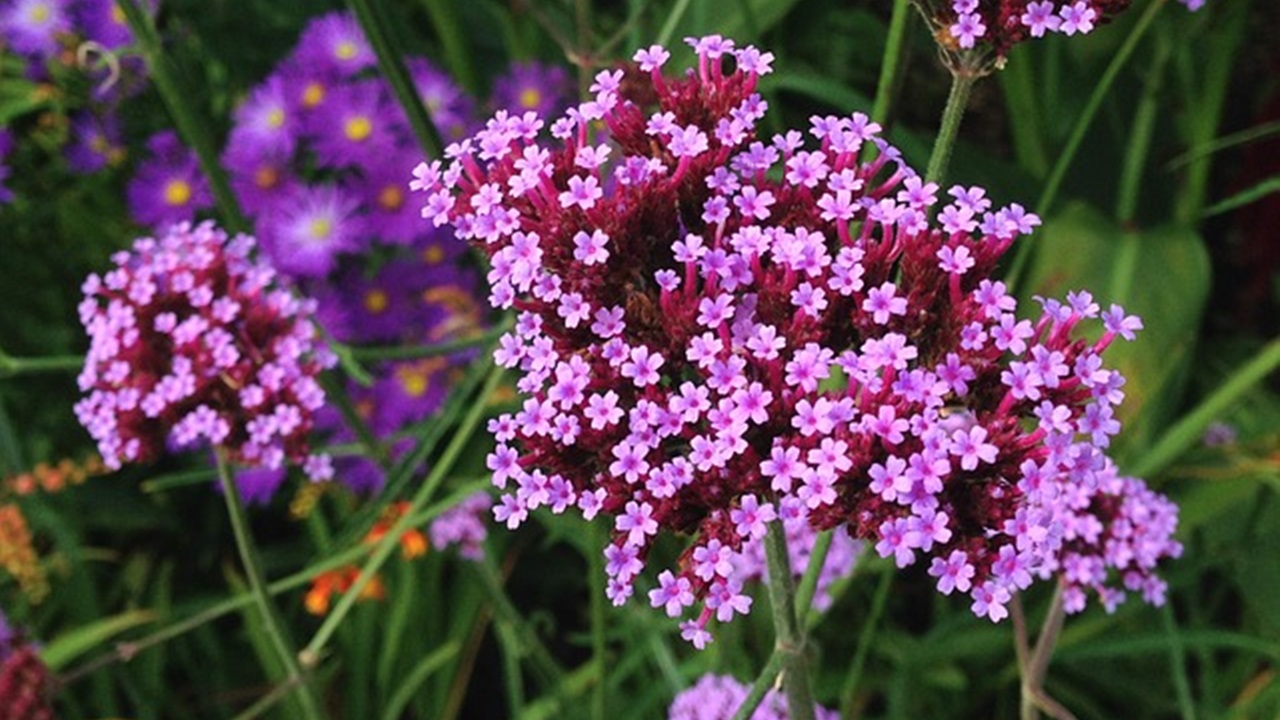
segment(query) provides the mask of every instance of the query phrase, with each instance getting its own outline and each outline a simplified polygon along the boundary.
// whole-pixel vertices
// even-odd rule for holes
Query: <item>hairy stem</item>
[[[769,524],[765,545],[769,577],[769,591],[775,635],[775,653],[782,656],[782,681],[788,704],[789,716],[792,720],[813,720],[813,702],[806,664],[806,638],[803,630],[797,621],[793,581],[784,526],[780,519]]]
[[[979,77],[968,72],[953,72],[953,79],[947,102],[943,112],[938,134],[927,166],[926,181],[942,185],[948,168],[958,133],[968,102],[971,90]]]

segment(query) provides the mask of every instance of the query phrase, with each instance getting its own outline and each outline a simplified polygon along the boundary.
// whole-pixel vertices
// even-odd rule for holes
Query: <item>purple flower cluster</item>
[[[356,20],[347,13],[330,13],[308,23],[291,53],[238,105],[222,163],[228,168],[234,193],[251,218],[269,258],[318,301],[318,319],[335,338],[347,344],[429,344],[458,339],[482,329],[479,275],[462,264],[464,248],[447,231],[424,225],[405,188],[418,151],[407,119],[387,84],[374,71],[374,57]],[[347,389],[357,410],[376,438],[382,441],[434,412],[446,396],[454,372],[474,355],[465,351],[448,356],[375,364],[371,388],[351,383]],[[409,58],[408,65],[416,87],[442,137],[459,138],[475,129],[474,101],[424,58]],[[382,469],[366,457],[335,458],[336,478],[358,493],[377,489],[384,480]],[[537,66],[521,66],[518,82],[500,80],[498,84],[561,107],[564,90],[559,84],[536,85],[543,72]],[[336,442],[356,441],[356,433],[334,409],[325,409],[316,424]],[[282,472],[242,474],[241,481],[257,492],[245,494],[267,500],[283,480]],[[403,440],[390,448],[397,455],[412,443]],[[544,73],[551,83],[561,83],[561,74]]]
[[[456,545],[461,556],[470,560],[480,560],[484,552],[483,543],[487,536],[487,525],[493,500],[487,492],[477,492],[452,509],[444,513],[430,524],[428,531],[431,545],[440,550]]]
[[[917,4],[925,18],[934,29],[940,43],[948,51],[962,51],[976,49],[990,50],[998,64],[1014,45],[1032,38],[1040,38],[1051,32],[1069,36],[1087,34],[1129,7],[1133,0],[917,0]],[[1204,4],[1204,0],[1178,0],[1190,10],[1196,11]]]
[[[317,342],[312,301],[298,301],[271,268],[253,257],[255,242],[249,235],[231,238],[208,222],[199,226],[175,225],[158,239],[143,238],[112,257],[116,267],[102,276],[91,275],[83,285],[85,297],[78,311],[90,338],[90,348],[78,383],[87,395],[74,406],[78,418],[96,441],[105,464],[114,470],[126,462],[149,462],[165,450],[212,446],[225,450],[233,460],[246,465],[278,469],[287,461],[300,464],[312,479],[328,479],[333,472],[328,456],[310,454],[308,440],[315,413],[326,401],[316,375],[334,362],[331,353]]]
[[[731,677],[709,674],[703,676],[691,687],[678,694],[668,710],[668,720],[731,720],[748,696],[751,688]],[[790,716],[785,697],[776,690],[772,690],[767,693],[759,706],[751,716],[749,720],[788,720]],[[815,705],[814,713],[817,720],[836,720],[840,717],[837,712]]]
[[[63,82],[67,75],[80,75],[87,71],[93,85],[87,97],[68,96],[65,102],[75,109],[70,114],[70,141],[64,152],[72,172],[87,174],[121,162],[124,156],[117,120],[120,103],[146,86],[146,67],[139,57],[119,53],[133,42],[125,17],[114,0],[13,0],[0,10],[0,44],[15,52],[22,59],[27,77],[68,87],[75,84]],[[74,66],[79,50],[90,67],[86,71]],[[142,3],[154,12],[156,2]]]
[[[773,55],[712,35],[689,41],[698,55],[696,68],[674,79],[661,73],[669,51],[655,45],[634,56],[649,88],[619,70],[601,72],[592,87],[595,96],[551,124],[552,144],[539,141],[545,122],[535,113],[497,113],[476,136],[447,149],[448,160],[419,164],[412,188],[425,194],[424,218],[452,226],[491,256],[491,304],[518,311],[517,325],[494,354],[500,365],[520,369],[524,407],[490,423],[499,445],[487,460],[496,486],[507,489],[494,516],[514,529],[539,507],[613,517],[614,539],[606,549],[609,597],[619,605],[629,598],[659,529],[698,535],[673,568],[662,570],[648,600],[674,618],[699,605],[683,636],[702,646],[712,615],[723,622],[750,607],[735,558],[777,518],[801,517],[818,529],[842,527],[903,567],[923,560],[943,593],[969,593],[975,613],[999,621],[1011,594],[1058,568],[1072,508],[1061,498],[1093,490],[1109,476],[1105,450],[1120,426],[1113,414],[1125,381],[1100,358],[1116,336],[1131,340],[1142,322],[1114,305],[1104,312],[1085,291],[1042,302],[1039,318],[1019,318],[1014,297],[989,276],[1006,250],[1040,221],[1018,205],[995,209],[982,188],[950,187],[945,196],[905,165],[865,116],[812,118],[808,134],[793,129],[761,142],[755,131],[768,106],[755,90]],[[1078,337],[1077,326],[1100,322],[1103,334],[1094,342]],[[1154,555],[1172,554],[1167,536]]]

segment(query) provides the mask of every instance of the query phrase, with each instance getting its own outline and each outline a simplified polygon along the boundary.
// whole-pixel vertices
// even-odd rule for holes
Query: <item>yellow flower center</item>
[[[324,85],[316,80],[307,84],[304,89],[302,98],[303,106],[309,109],[316,107],[325,99],[326,93],[326,89]]]
[[[356,116],[346,120],[344,124],[344,133],[347,138],[354,142],[360,142],[365,140],[371,135],[373,128],[371,121],[367,117],[361,116]]]
[[[311,220],[308,226],[308,232],[312,239],[317,240],[324,240],[328,238],[333,229],[333,223],[328,218],[316,218]]]
[[[536,88],[526,88],[520,94],[519,101],[522,106],[527,109],[536,109],[541,102],[542,98],[541,92]]]
[[[283,126],[286,118],[283,109],[278,108],[274,108],[267,114],[266,121],[269,128],[278,129]]]
[[[171,206],[181,206],[186,204],[190,201],[192,194],[192,189],[189,183],[180,179],[173,179],[166,184],[163,191],[163,198],[165,203]]]
[[[404,204],[404,193],[398,185],[387,185],[379,192],[377,200],[378,205],[385,210],[394,212],[400,209]]]
[[[273,188],[279,183],[279,174],[275,167],[269,165],[258,168],[254,175],[254,182],[257,187],[264,190]]]
[[[126,22],[126,18],[118,3],[113,3],[111,9],[110,17],[113,22],[119,25],[124,25]]]
[[[89,148],[95,153],[101,155],[106,155],[110,147],[108,140],[104,136],[98,135],[91,138],[89,142]]]
[[[389,299],[385,291],[378,289],[370,289],[364,296],[363,303],[366,310],[371,314],[379,314],[385,311],[389,304]]]
[[[400,379],[403,390],[410,397],[417,398],[422,397],[427,391],[429,384],[426,374],[420,371],[408,371],[400,373]]]
[[[338,43],[334,50],[335,56],[341,60],[350,60],[355,57],[358,51],[357,45],[349,40]]]
[[[28,20],[33,23],[38,24],[43,24],[49,21],[52,13],[47,4],[35,4],[30,10],[28,14]]]
[[[443,261],[444,257],[444,250],[439,246],[433,245],[426,248],[422,254],[423,259],[426,264],[432,266],[436,265]]]

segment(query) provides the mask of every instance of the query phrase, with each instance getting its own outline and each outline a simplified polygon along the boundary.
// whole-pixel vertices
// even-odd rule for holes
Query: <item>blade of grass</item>
[[[1266,179],[1257,184],[1219,202],[1205,209],[1200,216],[1202,219],[1222,214],[1253,203],[1271,194],[1280,192],[1280,174]]]
[[[371,0],[347,0],[374,50],[380,71],[390,85],[397,100],[405,112],[412,130],[424,154],[428,157],[436,158],[441,157],[442,145],[435,126],[427,109],[420,98],[403,59],[403,54],[396,46],[382,13],[386,10]]]
[[[382,714],[383,720],[395,720],[400,717],[414,695],[432,674],[454,658],[461,651],[461,644],[455,641],[440,647],[417,663],[391,695]]]

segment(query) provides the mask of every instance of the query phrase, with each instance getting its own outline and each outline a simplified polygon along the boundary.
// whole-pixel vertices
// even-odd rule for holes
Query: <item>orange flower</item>
[[[46,597],[49,591],[48,581],[32,542],[32,537],[24,515],[15,503],[0,505],[0,567],[13,577],[32,603],[39,603]]]
[[[332,597],[336,594],[344,594],[352,587],[359,576],[359,569],[353,565],[323,573],[315,578],[304,599],[304,606],[309,613],[319,616],[326,614],[330,609]],[[386,595],[386,589],[380,577],[375,575],[360,591],[358,600],[383,600]]]

